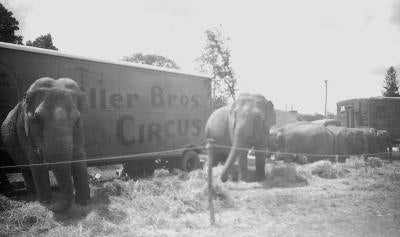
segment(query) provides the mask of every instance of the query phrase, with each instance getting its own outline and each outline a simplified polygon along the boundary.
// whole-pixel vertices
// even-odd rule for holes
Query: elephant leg
[[[3,185],[10,185],[10,183],[6,174],[1,168],[0,171],[0,183]]]
[[[72,174],[74,183],[75,191],[75,198],[76,202],[82,205],[87,205],[90,199],[89,179],[87,170],[86,163],[82,162],[84,163],[76,163],[72,164]]]
[[[241,154],[239,158],[239,175],[238,179],[244,181],[249,181],[248,178],[249,178],[248,163],[247,152],[246,152],[242,154]]]
[[[60,164],[58,165],[53,165],[52,168],[53,172],[56,177],[57,181],[60,191],[61,195],[61,199],[57,206],[53,207],[52,210],[56,213],[64,212],[66,211],[71,207],[73,199],[73,187],[71,175],[71,165],[67,164]]]
[[[48,167],[43,165],[44,166],[32,166],[31,169],[33,180],[37,198],[40,202],[45,203],[50,201],[51,199],[51,192],[49,176]],[[29,175],[31,174],[27,173],[26,173],[24,177],[26,180],[30,180]],[[27,189],[29,185],[30,185],[29,182],[30,181],[26,182],[28,186],[27,185]]]
[[[228,155],[229,154],[220,148],[215,147],[213,150],[213,155],[212,153],[213,159],[213,167],[217,166],[220,162],[221,164],[225,163],[225,161]]]
[[[32,175],[31,169],[29,168],[22,168],[21,171],[22,175],[24,179],[26,189],[29,196],[31,196],[35,195],[36,191],[35,186]]]
[[[266,149],[262,147],[256,147],[255,150],[256,150],[255,155],[256,158],[255,163],[255,180],[257,181],[261,181],[265,179],[265,167],[266,153],[264,152],[262,152]]]

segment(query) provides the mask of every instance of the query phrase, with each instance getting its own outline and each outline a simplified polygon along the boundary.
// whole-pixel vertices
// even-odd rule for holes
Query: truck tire
[[[154,160],[141,160],[139,161],[130,161],[123,164],[123,173],[125,172],[129,178],[144,178],[153,175],[155,170],[155,164]]]
[[[180,160],[178,168],[186,172],[188,172],[192,171],[196,169],[200,169],[201,167],[200,160],[199,156],[197,152],[193,150],[189,150],[185,152],[184,153],[182,159]]]

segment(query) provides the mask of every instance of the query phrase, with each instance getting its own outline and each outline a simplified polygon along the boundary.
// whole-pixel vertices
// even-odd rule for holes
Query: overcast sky
[[[205,43],[205,29],[221,26],[224,34],[232,39],[228,44],[232,50],[232,59],[238,78],[240,92],[258,92],[274,102],[276,108],[284,110],[292,108],[304,113],[324,113],[324,104],[325,90],[323,80],[328,80],[328,110],[336,113],[336,102],[345,99],[376,96],[380,96],[386,69],[390,66],[400,66],[400,0],[278,0],[266,1],[201,0],[193,1],[189,0],[95,1],[68,0],[64,1],[50,0],[0,0],[8,8],[13,11],[21,26],[20,34],[24,35],[24,41],[34,39],[42,34],[51,33],[56,47],[62,52],[104,59],[119,60],[124,56],[136,53],[157,53],[173,59],[183,70],[194,71],[197,65],[194,60],[200,56]]]

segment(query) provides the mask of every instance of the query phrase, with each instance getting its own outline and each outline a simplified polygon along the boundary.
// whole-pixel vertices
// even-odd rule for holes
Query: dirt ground
[[[156,172],[155,177],[143,180],[122,180],[104,181],[115,177],[115,172],[119,167],[115,166],[90,168],[90,175],[100,174],[100,178],[91,181],[92,204],[88,207],[75,206],[69,217],[60,218],[37,203],[25,203],[21,201],[14,201],[4,197],[0,200],[0,236],[400,236],[400,162],[372,162],[366,163],[360,158],[353,158],[342,164],[333,164],[323,161],[305,165],[289,164],[267,165],[267,181],[260,183],[228,182],[223,184],[217,179],[222,167],[214,168],[214,183],[216,218],[216,225],[210,225],[207,198],[207,176],[205,170],[188,173],[169,174],[165,171]]]

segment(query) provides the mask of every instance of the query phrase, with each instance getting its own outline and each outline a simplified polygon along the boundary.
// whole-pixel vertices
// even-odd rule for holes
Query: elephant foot
[[[85,206],[89,204],[90,202],[90,198],[80,198],[76,197],[75,200],[75,202],[81,205]]]
[[[63,204],[52,204],[54,205],[50,205],[49,209],[53,212],[57,214],[62,214],[67,213],[67,212],[71,207],[73,205]]]
[[[252,177],[255,177],[252,179],[256,182],[261,182],[265,180],[265,173],[263,174],[254,174],[256,175]]]
[[[36,201],[36,194],[34,193],[29,193],[29,191],[24,199],[25,200],[28,202],[35,201]],[[42,202],[45,204],[46,204],[46,202]]]

